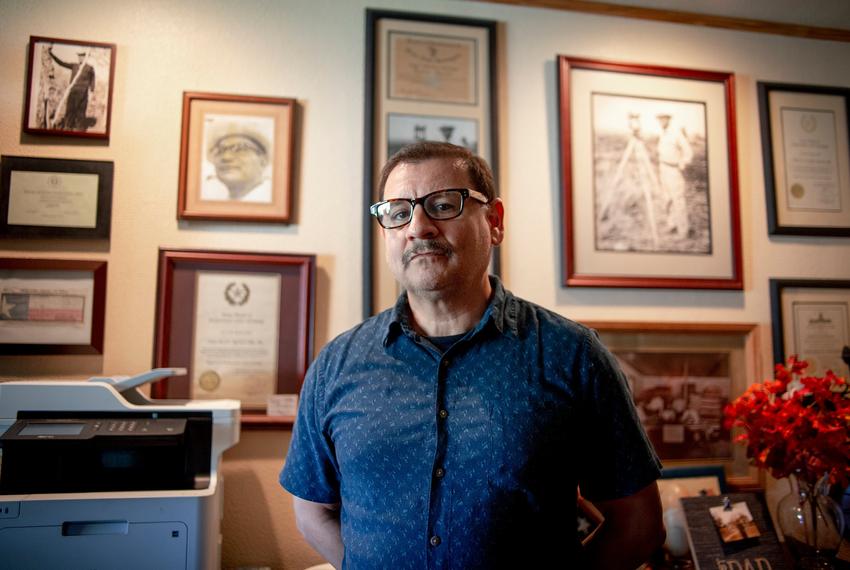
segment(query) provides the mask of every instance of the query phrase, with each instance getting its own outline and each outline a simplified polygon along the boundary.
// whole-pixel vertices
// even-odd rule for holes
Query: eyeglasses
[[[236,142],[229,144],[220,144],[213,147],[211,154],[215,157],[219,157],[229,152],[233,154],[242,154],[250,151],[258,154],[262,153],[261,149],[254,144],[249,142]]]
[[[433,220],[445,220],[454,219],[462,214],[465,198],[472,198],[484,204],[488,203],[486,196],[478,191],[467,189],[445,189],[433,192],[421,197],[413,199],[400,198],[383,201],[373,204],[370,208],[370,214],[374,216],[380,225],[386,229],[392,229],[401,227],[409,223],[412,219],[415,206],[421,204],[426,215]]]

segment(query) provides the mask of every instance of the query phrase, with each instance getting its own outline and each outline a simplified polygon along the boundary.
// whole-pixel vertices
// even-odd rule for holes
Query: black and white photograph
[[[38,37],[31,37],[28,88],[24,121],[24,131],[29,133],[98,138],[108,138],[110,129],[112,83],[116,45],[111,44]]]
[[[200,197],[202,201],[242,201],[268,204],[272,202],[272,179],[273,163],[270,159],[274,154],[274,144],[275,126],[273,117],[262,117],[215,114],[211,113],[204,116],[204,158],[202,166]]]
[[[622,366],[631,386],[640,420],[661,459],[666,460],[699,459],[731,459],[731,433],[723,426],[723,411],[730,398],[732,386],[728,354],[721,352],[691,353],[614,350],[615,354]]]
[[[592,93],[595,220],[595,247],[597,251],[617,251],[708,254],[712,251],[711,218],[709,195],[705,103],[696,102]]]
[[[455,117],[438,117],[417,115],[389,114],[388,118],[387,149],[387,157],[391,156],[405,145],[424,140],[446,142],[465,147],[474,153],[478,153],[478,122],[473,119],[466,119]]]

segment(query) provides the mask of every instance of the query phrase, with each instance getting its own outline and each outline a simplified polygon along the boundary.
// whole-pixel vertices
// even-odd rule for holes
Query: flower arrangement
[[[850,481],[850,386],[845,378],[840,377],[828,370],[823,377],[805,376],[807,362],[791,355],[786,365],[776,364],[775,379],[751,385],[745,393],[728,405],[724,411],[728,429],[739,425],[744,430],[734,440],[747,446],[747,455],[755,466],[767,469],[774,478],[782,478],[793,474],[812,485],[826,475],[830,483],[846,487]]]

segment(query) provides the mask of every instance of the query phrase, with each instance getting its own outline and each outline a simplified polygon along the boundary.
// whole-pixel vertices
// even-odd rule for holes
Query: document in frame
[[[828,110],[824,111],[784,107],[781,114],[782,120],[785,161],[787,170],[786,183],[786,197],[789,209],[820,211],[841,211],[839,178],[835,114]]]
[[[198,399],[239,399],[245,408],[265,408],[267,397],[276,392],[278,361],[278,349],[281,294],[281,278],[279,274],[234,272],[198,271],[196,277],[196,299],[192,366],[192,397]]]
[[[98,189],[99,178],[97,174],[24,171],[12,171],[10,177],[10,191],[7,223],[17,225],[86,228],[95,228],[97,223]]]
[[[850,308],[847,303],[835,302],[798,302],[793,302],[794,344],[795,352],[808,361],[810,366],[806,372],[810,374],[823,374],[828,368],[839,374],[845,369],[841,356],[842,347],[850,344]]]

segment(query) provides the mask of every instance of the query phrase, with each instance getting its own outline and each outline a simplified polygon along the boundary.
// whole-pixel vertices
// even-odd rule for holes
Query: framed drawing
[[[103,350],[107,263],[102,261],[42,259],[0,258],[0,354],[101,354]]]
[[[113,162],[2,156],[0,160],[0,236],[19,238],[73,238],[106,239],[110,238],[113,176]]]
[[[733,74],[727,73],[607,62],[558,56],[563,218],[562,222],[563,284],[569,286],[722,289],[743,289],[737,172]]]
[[[29,61],[23,123],[23,131],[30,134],[79,137],[98,139],[108,139],[110,135],[112,95],[116,52],[116,44],[32,36],[29,45]]]
[[[364,227],[364,267],[363,310],[366,317],[392,305],[400,291],[384,261],[383,244],[378,226],[369,214],[369,206],[381,199],[376,188],[381,168],[388,158],[405,145],[422,140],[444,141],[463,146],[483,157],[497,174],[496,67],[496,23],[492,21],[401,12],[366,9],[366,118],[363,221]],[[499,272],[499,257],[495,249],[490,271]]]
[[[305,255],[160,249],[159,258],[154,363],[156,367],[186,367],[188,376],[165,380],[153,385],[154,397],[205,399],[233,398],[242,401],[242,422],[252,425],[286,425],[294,422],[294,415],[286,417],[267,415],[270,397],[280,394],[297,395],[312,356],[315,291],[315,256]]]
[[[193,220],[213,220],[290,223],[292,215],[293,143],[296,100],[288,98],[280,98],[186,92],[183,98],[182,132],[178,205],[178,218]]]
[[[586,322],[585,325],[597,330],[603,342],[617,358],[628,379],[642,423],[659,456],[667,468],[682,467],[722,466],[727,484],[738,489],[761,486],[759,470],[750,467],[743,446],[732,445],[734,435],[724,426],[723,411],[726,404],[744,392],[751,383],[761,379],[756,324]]]
[[[769,234],[777,235],[850,236],[850,89],[846,88],[758,82],[758,93]]]
[[[850,280],[802,279],[770,279],[770,293],[772,324],[773,356],[774,363],[783,363],[792,354],[809,362],[807,374],[822,375],[828,368],[840,376],[847,376],[848,368],[842,359],[842,350],[850,345]]]

